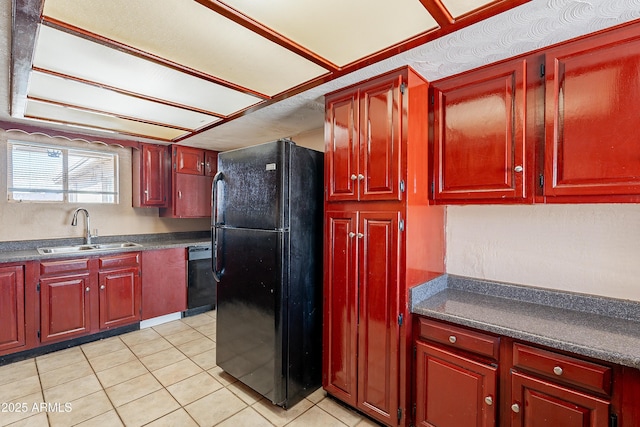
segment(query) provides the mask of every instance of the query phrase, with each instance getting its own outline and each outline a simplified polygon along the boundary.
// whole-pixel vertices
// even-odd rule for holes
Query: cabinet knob
[[[178,198],[181,199],[182,198],[182,194],[181,191],[178,191]]]
[[[364,236],[364,234],[362,233],[357,233],[357,238],[363,238]]]
[[[518,404],[516,403],[515,403],[511,405],[511,408],[514,413],[518,413],[520,412],[520,408]]]
[[[354,181],[358,178],[355,174],[352,174],[350,177],[351,180]]]
[[[557,366],[553,368],[554,375],[555,374],[561,376],[563,373],[563,369],[559,366]]]
[[[85,290],[87,292],[91,291],[90,290],[90,287],[86,287]]]
[[[105,285],[101,285],[100,288],[102,290],[106,289],[105,288]]]
[[[485,402],[488,406],[492,406],[493,402],[493,400],[491,396],[486,396],[484,400]]]
[[[522,172],[523,171],[523,167],[520,165],[516,166],[515,165],[514,171],[518,173]]]
[[[456,343],[457,339],[456,336],[452,335],[450,336],[449,337],[449,342],[453,344]]]
[[[358,176],[358,180],[364,180],[364,178],[365,178],[363,174],[359,174]]]
[[[353,232],[349,232],[348,234],[349,238],[351,238],[355,237],[356,234]]]

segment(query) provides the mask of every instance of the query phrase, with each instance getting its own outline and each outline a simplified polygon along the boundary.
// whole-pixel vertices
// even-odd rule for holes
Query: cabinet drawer
[[[49,261],[40,261],[40,275],[53,275],[73,272],[88,271],[90,268],[89,264],[90,262],[90,258],[78,258],[74,259]]]
[[[611,368],[572,357],[516,343],[513,348],[513,363],[514,367],[528,370],[558,382],[576,385],[600,393],[609,395],[611,391]]]
[[[467,351],[497,360],[499,351],[499,337],[494,336],[446,324],[431,320],[421,318],[419,324],[419,334],[421,338],[437,342],[455,348]]]
[[[125,267],[138,266],[140,253],[138,252],[132,252],[130,253],[126,253],[105,257],[101,257],[99,260],[99,270]]]

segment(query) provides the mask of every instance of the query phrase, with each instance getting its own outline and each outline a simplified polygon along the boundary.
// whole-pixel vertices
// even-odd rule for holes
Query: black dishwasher
[[[214,309],[216,305],[216,284],[214,280],[211,268],[211,260],[212,254],[211,245],[196,246],[188,247],[188,293],[187,310],[183,313],[185,317],[194,315]]]

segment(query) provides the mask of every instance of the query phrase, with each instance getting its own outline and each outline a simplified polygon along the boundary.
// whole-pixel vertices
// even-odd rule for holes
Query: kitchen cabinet
[[[169,248],[171,249],[151,250],[142,252],[141,266],[142,276],[142,321],[164,315],[187,310],[187,261],[185,248]]]
[[[76,258],[61,260],[40,261],[40,343],[46,343],[61,341],[140,321],[140,299],[139,252],[128,252],[100,257]]]
[[[328,97],[326,104],[325,134],[327,135],[325,181],[328,185],[327,199],[330,201],[365,200],[401,200],[400,180],[401,130],[400,126],[402,112],[398,107],[402,93],[407,89],[400,74],[384,76],[362,85],[355,90]]]
[[[535,175],[536,119],[543,102],[542,79],[540,73],[541,55],[534,55],[504,62],[432,83],[434,167],[434,180],[433,197],[436,203],[486,203],[491,202],[532,203],[535,191]]]
[[[24,267],[20,265],[4,266],[0,265],[0,326],[0,352],[17,348],[23,347],[26,342],[25,298],[25,286]]]
[[[99,325],[100,329],[112,328],[140,321],[141,315],[141,304],[140,265],[140,252],[129,252],[100,258],[98,275],[99,289]]]
[[[132,197],[134,207],[168,207],[169,202],[170,180],[170,156],[168,147],[162,145],[141,143],[139,149],[134,149],[132,159],[133,172],[132,173]]]
[[[160,210],[160,216],[165,217],[192,218],[211,216],[211,188],[214,176],[217,170],[217,152],[175,145],[172,149],[172,169],[171,178],[172,186],[170,207]]]
[[[497,425],[498,369],[497,365],[499,338],[494,336],[420,318],[418,324],[419,336],[416,342],[415,395],[416,412],[415,425],[427,427],[454,427],[463,426],[492,427]]]
[[[441,206],[430,206],[427,193],[429,148],[427,142],[427,83],[409,68],[404,68],[326,96],[325,148],[325,211],[323,331],[323,386],[328,393],[387,425],[409,425],[411,416],[408,409],[411,384],[407,380],[412,358],[411,321],[407,300],[409,288],[424,282],[433,274],[443,270],[444,212]]]
[[[40,342],[46,343],[64,340],[91,333],[91,317],[92,311],[91,294],[96,292],[95,285],[95,276],[91,271],[92,261],[88,258],[74,258],[76,259],[43,261],[40,264]]]
[[[631,25],[571,42],[546,51],[546,98],[544,192],[548,202],[564,201],[597,202],[640,202],[640,136],[637,131],[640,115],[637,104],[640,93],[640,38],[637,25]]]

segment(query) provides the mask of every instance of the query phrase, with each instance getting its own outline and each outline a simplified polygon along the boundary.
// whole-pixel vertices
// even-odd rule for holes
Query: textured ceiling
[[[629,21],[640,19],[640,0],[533,0],[528,3],[484,21],[314,88],[182,141],[183,144],[221,150],[259,143],[283,137],[292,136],[323,127],[324,94],[407,64],[411,66],[428,80],[432,81],[506,58]],[[0,120],[11,121],[9,116],[11,0],[0,0]]]

